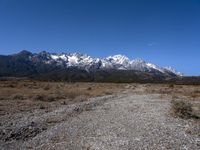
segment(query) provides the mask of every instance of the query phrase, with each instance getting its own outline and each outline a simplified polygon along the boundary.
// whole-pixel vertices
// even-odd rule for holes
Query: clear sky
[[[160,66],[171,66],[187,75],[200,75],[200,0],[0,0],[0,54],[10,54],[18,52],[23,49],[33,52],[37,52],[44,50],[51,52],[78,52],[85,53],[94,57],[103,57],[115,54],[122,54],[126,55],[130,58],[141,58],[145,60],[156,64]]]

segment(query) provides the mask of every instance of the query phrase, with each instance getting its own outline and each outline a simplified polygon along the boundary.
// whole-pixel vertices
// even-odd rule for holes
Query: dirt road
[[[44,113],[40,115],[29,115],[21,117],[14,122],[13,123],[16,128],[14,132],[6,138],[3,139],[0,143],[1,149],[64,149],[74,150],[85,149],[103,149],[107,150],[138,149],[150,149],[154,150],[167,149],[200,149],[200,139],[197,135],[189,134],[187,131],[194,122],[191,120],[185,120],[177,118],[174,118],[169,115],[170,103],[169,99],[161,99],[159,94],[145,94],[129,92],[128,91],[114,96],[106,96],[92,99],[88,102],[84,102],[68,106],[66,105],[62,106],[51,112]],[[25,136],[23,132],[28,132]]]

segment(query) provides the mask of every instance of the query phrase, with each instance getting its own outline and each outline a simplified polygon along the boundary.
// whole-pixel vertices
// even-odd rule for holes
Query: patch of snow
[[[59,59],[59,56],[57,55],[51,55],[51,57],[54,61],[55,60]]]
[[[146,63],[147,66],[154,69],[159,71],[163,73],[165,72],[162,70],[162,69],[155,65],[150,63]]]
[[[68,56],[68,65],[70,66],[77,65],[78,61],[78,58],[76,56],[72,55],[73,56]]]

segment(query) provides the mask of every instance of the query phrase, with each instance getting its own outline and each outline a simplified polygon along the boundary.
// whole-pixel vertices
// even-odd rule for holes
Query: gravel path
[[[136,149],[140,150],[147,149],[157,150],[164,149],[200,149],[200,138],[194,135],[189,134],[185,131],[192,125],[192,120],[183,120],[169,116],[170,101],[168,100],[160,99],[160,96],[156,94],[151,94],[147,95],[126,92],[114,97],[106,97],[97,99],[93,99],[89,102],[70,106],[64,106],[53,112],[46,114],[39,119],[35,118],[28,118],[37,122],[48,122],[46,118],[51,119],[49,122],[53,124],[48,128],[34,137],[24,141],[11,141],[1,145],[2,149],[50,149],[77,150],[81,149],[110,150]]]

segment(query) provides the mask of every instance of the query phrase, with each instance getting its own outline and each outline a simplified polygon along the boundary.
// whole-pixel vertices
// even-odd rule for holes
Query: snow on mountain
[[[106,58],[108,60],[112,62],[112,63],[119,64],[126,66],[128,64],[129,64],[130,61],[129,58],[123,55],[117,54],[119,55],[110,56]]]
[[[173,68],[169,66],[168,67],[164,67],[164,69],[168,70],[168,71],[173,73],[179,76],[183,76],[183,73],[177,71]]]
[[[101,59],[100,58],[101,65],[102,63],[101,68],[110,69],[116,69],[125,70],[129,69],[127,68],[129,64],[130,61],[126,56],[122,55],[113,55],[115,56],[111,56]]]
[[[78,53],[64,53],[58,54],[54,53],[42,52],[38,54],[36,54],[36,57],[41,58],[44,63],[53,63],[53,62],[59,65],[63,65],[66,67],[76,67],[87,70],[96,69],[107,69],[126,70],[136,70],[146,72],[158,72],[162,74],[173,74],[178,76],[182,76],[182,74],[174,69],[170,67],[167,67],[163,68],[151,63],[145,62],[145,61],[141,59],[137,59],[131,60],[127,57],[124,55],[120,55],[120,54],[100,59],[101,58],[93,58],[87,55]]]
[[[161,68],[155,65],[150,63],[146,63],[146,65],[150,68],[152,68],[161,72],[164,73],[164,70]]]

